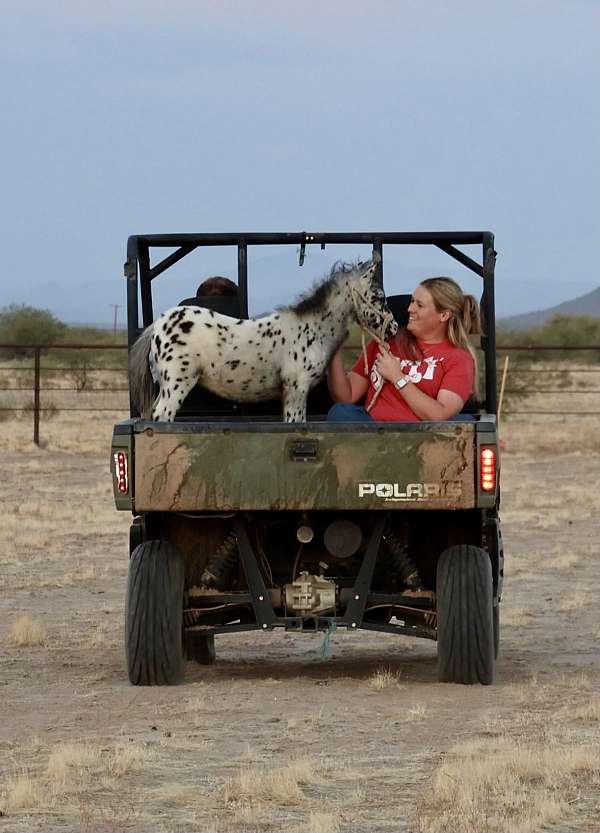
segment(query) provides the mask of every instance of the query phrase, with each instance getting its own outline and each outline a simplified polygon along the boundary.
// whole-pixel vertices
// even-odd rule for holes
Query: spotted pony
[[[283,420],[289,423],[305,422],[307,394],[323,376],[331,357],[347,336],[349,324],[355,320],[363,330],[380,341],[391,338],[398,328],[385,302],[385,296],[376,279],[376,262],[357,265],[336,264],[327,279],[295,304],[261,318],[245,320],[232,318],[201,307],[177,306],[165,312],[139,336],[130,353],[130,381],[132,398],[144,418],[172,422],[189,392],[197,383],[221,397],[241,402],[255,402],[281,397],[283,404]],[[154,399],[154,379],[159,383],[158,396]]]

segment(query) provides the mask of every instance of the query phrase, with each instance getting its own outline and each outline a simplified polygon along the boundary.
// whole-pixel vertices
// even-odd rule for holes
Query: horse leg
[[[306,405],[308,393],[308,388],[300,388],[296,380],[293,384],[283,382],[283,421],[287,423],[302,423],[306,422]]]
[[[152,410],[152,420],[157,421],[173,422],[185,398],[198,381],[199,374],[197,370],[193,371],[189,364],[183,365],[183,359],[172,358],[172,361],[159,360],[156,367],[159,381],[159,393]]]

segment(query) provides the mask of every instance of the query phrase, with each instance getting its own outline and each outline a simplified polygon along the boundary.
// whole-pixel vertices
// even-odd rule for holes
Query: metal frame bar
[[[245,522],[238,513],[233,519],[233,528],[238,540],[240,558],[248,586],[258,626],[264,629],[272,628],[277,618],[272,605],[269,593],[259,569],[257,560],[249,538]]]
[[[149,270],[149,280],[153,280],[192,251],[196,249],[198,245],[189,244],[188,245],[182,246],[176,251],[162,260]]]
[[[461,251],[449,244],[436,244],[437,248],[438,248],[465,266],[473,271],[481,277],[483,277],[483,267],[474,260]]]
[[[363,616],[371,586],[374,569],[387,517],[387,513],[378,516],[375,522],[368,545],[353,588],[351,598],[347,605],[343,621],[349,628],[355,628],[361,625]]]
[[[242,317],[248,318],[248,295],[247,272],[247,246],[245,241],[241,240],[238,244],[237,248],[238,260],[238,292],[240,299]]]
[[[485,335],[483,341],[486,369],[485,377],[486,393],[486,406],[489,413],[497,414],[497,387],[495,309],[495,296],[494,279],[496,255],[494,248],[494,236],[488,232],[484,236],[482,245],[483,263],[483,292],[482,303],[484,314]]]

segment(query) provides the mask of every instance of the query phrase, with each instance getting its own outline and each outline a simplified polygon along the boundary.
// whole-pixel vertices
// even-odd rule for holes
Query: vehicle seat
[[[241,306],[239,298],[232,296],[195,296],[193,297],[184,299],[179,302],[179,306],[196,306],[212,310],[218,313],[239,319],[244,317],[241,312]]]
[[[404,327],[408,322],[408,307],[411,301],[412,294],[397,294],[399,295],[387,296],[386,298],[387,304],[399,326]]]

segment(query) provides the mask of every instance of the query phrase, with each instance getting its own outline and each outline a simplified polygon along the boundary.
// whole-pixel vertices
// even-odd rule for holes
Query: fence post
[[[40,356],[41,350],[39,346],[36,346],[34,353],[34,435],[33,439],[34,443],[39,446],[39,430],[40,408]]]

